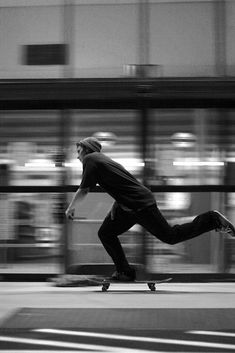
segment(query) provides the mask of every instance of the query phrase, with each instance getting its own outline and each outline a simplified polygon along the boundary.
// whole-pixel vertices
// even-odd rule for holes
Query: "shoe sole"
[[[231,233],[229,234],[233,237],[235,237],[235,229],[232,223],[222,214],[219,211],[215,210],[214,211],[220,218],[221,223],[223,227],[229,227],[230,231],[231,229],[232,235]],[[222,223],[225,222],[225,224]],[[219,228],[218,230],[220,230]]]

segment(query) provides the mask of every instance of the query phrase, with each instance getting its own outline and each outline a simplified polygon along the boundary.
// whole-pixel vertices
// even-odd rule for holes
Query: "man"
[[[112,277],[117,280],[124,281],[134,280],[136,276],[135,270],[131,268],[127,260],[120,242],[118,236],[131,228],[134,224],[138,223],[148,231],[162,241],[169,244],[175,244],[198,236],[204,233],[215,229],[229,234],[235,237],[235,229],[231,222],[224,216],[217,211],[209,211],[198,216],[188,223],[178,225],[170,226],[161,213],[158,208],[154,197],[150,190],[143,185],[122,166],[105,155],[101,151],[102,146],[96,138],[92,137],[87,137],[76,144],[77,146],[78,158],[83,164],[83,171],[82,180],[80,186],[76,192],[66,212],[66,216],[72,220],[74,216],[75,204],[80,204],[86,196],[90,189],[99,184],[115,201],[111,210],[107,215],[98,231],[98,235],[104,247],[116,266],[116,270]]]

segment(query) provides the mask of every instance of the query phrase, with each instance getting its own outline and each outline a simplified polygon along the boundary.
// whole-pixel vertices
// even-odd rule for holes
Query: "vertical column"
[[[67,179],[67,172],[64,164],[67,158],[66,152],[68,149],[69,130],[70,124],[70,114],[68,110],[62,110],[60,113],[60,145],[61,165],[62,169],[61,173],[60,184],[61,186],[65,186],[68,184]],[[63,261],[62,266],[63,272],[67,272],[69,262],[68,255],[68,225],[64,214],[67,204],[67,195],[65,191],[59,195],[60,215],[60,219],[62,226],[62,249]]]
[[[142,78],[148,76],[148,73],[146,69],[150,62],[150,56],[149,35],[150,31],[149,26],[149,0],[139,0],[139,38],[139,54],[138,56],[140,68],[139,73]],[[142,157],[144,162],[143,177],[143,183],[146,185],[148,182],[148,175],[147,177],[148,169],[146,163],[147,159],[148,127],[148,117],[149,111],[147,102],[147,98],[149,91],[148,85],[144,85],[139,88],[140,99],[142,100],[141,108],[140,112],[141,116],[141,125]],[[142,262],[144,266],[144,271],[146,274],[147,262],[146,252],[147,246],[147,240],[146,233],[145,229],[142,229],[143,238],[143,242],[142,257],[143,258]]]
[[[226,43],[226,0],[219,0],[214,2],[214,12],[215,34],[215,76],[223,77],[227,75],[227,66]],[[220,236],[221,237],[217,237],[211,249],[212,262],[215,266],[215,270],[219,272],[224,272],[224,259],[225,261],[224,252],[225,246],[224,242],[224,238]],[[223,111],[217,111],[217,119],[224,119],[221,121],[225,121],[225,117],[227,116],[227,112],[222,110]],[[220,205],[224,205],[224,195],[220,194],[218,198]],[[217,132],[220,134],[220,131]]]
[[[149,63],[150,57],[149,59],[150,54],[149,45],[149,32],[150,34],[149,27],[149,0],[139,0],[139,5],[138,3],[139,9],[139,19],[138,23],[139,35],[139,51],[138,55],[139,61],[139,65],[148,65]],[[142,72],[142,76],[145,76],[145,71],[143,68]]]
[[[63,13],[63,32],[64,42],[66,45],[66,65],[64,65],[64,73],[63,71],[64,78],[73,78],[75,75],[74,54],[74,15],[75,11],[74,7],[73,0],[64,0]]]
[[[195,111],[195,131],[197,138],[196,150],[198,159],[201,160],[205,160],[206,156],[206,149],[207,129],[207,115],[206,110],[202,109],[198,109],[196,110]],[[207,178],[204,170],[202,171],[199,167],[198,171],[197,180],[198,178],[197,183],[202,185],[206,183],[207,182]]]
[[[146,164],[147,156],[147,142],[148,120],[148,110],[145,104],[145,103],[143,99],[141,107],[139,111],[140,117],[140,123],[141,145],[142,159],[144,163],[142,178],[143,185],[147,185],[148,181],[147,174],[147,168]],[[145,229],[141,227],[142,245],[141,254],[143,269],[141,276],[145,276],[143,277],[146,278],[147,260],[147,246],[148,246],[146,234],[146,230]]]
[[[66,53],[67,57],[66,64],[64,67],[64,78],[75,78],[74,52],[74,4],[73,0],[64,0],[63,13],[63,30],[64,42],[66,45]],[[70,126],[71,119],[70,118],[70,110],[62,110],[60,113],[60,145],[62,153],[63,162],[65,162],[67,158],[66,152],[68,149],[68,145]],[[68,242],[69,230],[68,223],[63,216],[62,236],[63,242],[62,246],[63,258],[63,272],[66,273],[69,265],[69,252],[68,250],[69,246]],[[63,169],[61,181],[61,186],[66,186],[68,182],[67,177],[67,172],[65,166]],[[64,212],[67,205],[67,194],[62,192],[61,197],[61,204],[64,209],[63,212]]]
[[[225,0],[217,0],[219,1],[214,1],[214,13],[215,35],[215,75],[218,76],[226,76],[226,66],[227,62],[226,57],[226,4]]]

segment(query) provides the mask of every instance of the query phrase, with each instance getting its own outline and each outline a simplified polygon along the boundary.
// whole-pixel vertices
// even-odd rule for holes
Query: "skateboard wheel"
[[[109,286],[109,284],[103,284],[102,289],[103,292],[106,292],[108,290]]]
[[[155,283],[149,283],[148,286],[151,291],[156,291]]]

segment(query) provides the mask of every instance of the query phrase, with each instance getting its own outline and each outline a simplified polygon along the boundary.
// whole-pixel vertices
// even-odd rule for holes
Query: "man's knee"
[[[107,234],[102,228],[101,226],[98,231],[98,236],[100,240],[102,240],[106,238]]]

